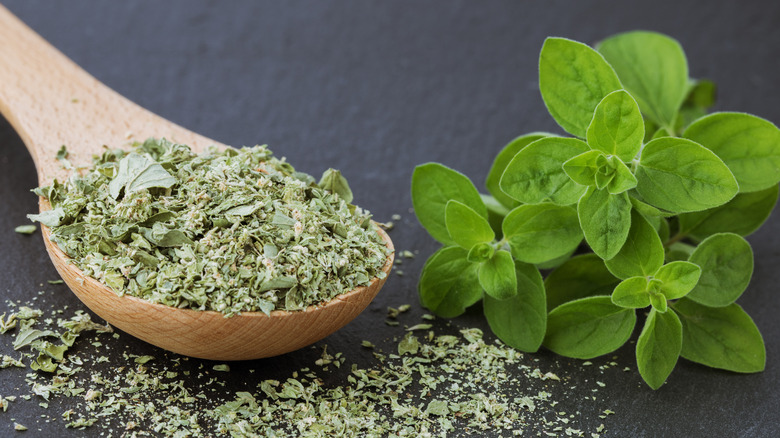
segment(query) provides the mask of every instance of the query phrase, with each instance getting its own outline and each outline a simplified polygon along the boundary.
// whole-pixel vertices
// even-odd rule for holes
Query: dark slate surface
[[[428,161],[440,161],[482,182],[495,153],[514,136],[530,131],[559,131],[546,111],[536,87],[538,50],[547,35],[563,36],[591,43],[619,31],[641,28],[667,33],[680,40],[687,52],[692,76],[712,79],[721,86],[717,109],[751,112],[777,123],[780,119],[780,3],[773,1],[735,2],[565,2],[366,1],[226,2],[207,1],[55,2],[8,0],[6,6],[93,75],[129,98],[163,116],[224,143],[236,145],[266,143],[302,170],[318,175],[327,167],[339,168],[349,177],[358,202],[384,221],[397,212],[403,218],[391,235],[398,249],[420,251],[416,260],[403,266],[406,276],[393,276],[370,309],[327,341],[333,351],[342,351],[353,361],[364,363],[370,356],[354,348],[362,339],[387,340],[400,332],[383,324],[385,306],[417,302],[415,285],[425,257],[437,248],[410,213],[409,181],[414,165]],[[536,357],[544,367],[556,363],[575,380],[602,379],[608,385],[599,392],[599,406],[618,412],[603,421],[585,401],[574,425],[590,431],[604,421],[608,436],[731,436],[760,437],[780,436],[780,385],[780,296],[776,290],[780,279],[780,217],[775,213],[764,228],[749,238],[756,254],[755,274],[748,292],[738,301],[755,320],[767,343],[767,369],[758,375],[737,375],[681,361],[663,389],[653,392],[643,385],[635,370],[631,344],[617,352],[617,362],[633,371],[596,374],[543,351]],[[57,277],[39,237],[15,235],[13,227],[27,222],[25,214],[37,210],[36,198],[28,191],[36,185],[33,163],[13,129],[0,117],[0,297],[27,301],[43,288],[43,305],[81,307],[64,286],[40,285]],[[11,417],[31,428],[27,436],[98,436],[101,430],[66,431],[61,420],[46,423],[36,402],[19,401],[0,417],[0,437],[13,435]],[[247,387],[241,372],[254,367],[265,377],[284,377],[290,370],[310,365],[319,353],[307,348],[283,357],[234,365],[224,393]],[[124,335],[108,353],[114,363],[121,363],[120,350],[160,356],[160,350]],[[25,393],[24,371],[0,370],[0,395]],[[485,326],[477,307],[454,324]],[[417,304],[404,322],[415,323],[424,311]],[[573,389],[573,400],[589,395],[588,391]],[[67,404],[47,413],[56,419]],[[5,340],[0,352],[11,350]]]

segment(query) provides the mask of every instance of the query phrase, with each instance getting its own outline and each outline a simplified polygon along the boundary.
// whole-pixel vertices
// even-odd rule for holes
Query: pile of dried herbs
[[[109,327],[91,321],[88,314],[78,311],[68,319],[60,309],[47,316],[43,311],[7,302],[7,308],[17,308],[10,316],[3,315],[2,351],[13,345],[16,357],[4,356],[1,368],[31,366],[36,372],[26,373],[26,385],[17,393],[0,395],[0,411],[6,412],[5,427],[34,431],[40,422],[57,422],[70,429],[98,428],[101,436],[141,437],[146,436],[196,437],[217,436],[246,437],[325,437],[340,436],[403,437],[462,436],[466,435],[600,437],[605,425],[585,427],[598,415],[597,424],[611,414],[598,397],[601,386],[595,367],[582,368],[581,373],[592,378],[575,382],[559,371],[541,370],[538,361],[500,343],[484,338],[480,329],[431,328],[431,316],[425,316],[425,322],[408,327],[394,340],[363,341],[362,353],[356,350],[351,356],[373,354],[368,366],[350,365],[342,353],[328,352],[327,345],[312,346],[322,352],[310,367],[290,372],[286,379],[273,380],[252,369],[234,376],[229,366],[163,353],[158,357],[107,351],[119,345]],[[14,417],[18,409],[28,410],[30,402],[38,403],[42,414],[36,422],[19,421]],[[238,377],[244,390],[226,390],[226,385]],[[389,310],[387,317],[396,321],[405,306]],[[6,379],[27,371],[0,370]],[[50,366],[44,370],[35,366],[43,355]],[[600,367],[600,374],[618,365],[609,361]],[[94,338],[83,339],[86,330],[94,331]],[[579,396],[573,397],[568,392],[576,386]],[[71,343],[82,332],[77,346]],[[225,394],[226,398],[214,397],[216,392]]]
[[[353,194],[339,171],[327,170],[319,184],[309,175],[295,171],[291,165],[274,157],[265,146],[237,149],[211,149],[197,156],[187,145],[152,139],[136,145],[134,151],[108,150],[94,159],[93,166],[84,176],[74,175],[65,182],[35,189],[35,193],[48,199],[53,209],[29,217],[51,228],[51,238],[86,275],[92,276],[120,294],[127,294],[173,307],[220,311],[229,316],[245,311],[299,310],[324,302],[386,274],[381,270],[389,251],[373,228],[369,214],[350,204]],[[64,148],[57,157],[67,164],[67,153]]]

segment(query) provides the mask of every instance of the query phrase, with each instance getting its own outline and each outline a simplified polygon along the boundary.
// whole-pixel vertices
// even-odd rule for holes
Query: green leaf
[[[780,182],[780,130],[769,121],[749,114],[724,112],[711,114],[694,121],[682,135],[704,146],[720,157],[736,177],[741,192],[752,192],[768,188]]]
[[[638,276],[625,279],[616,286],[611,296],[611,301],[616,305],[625,308],[636,309],[650,306],[650,294],[647,289],[648,287],[648,278],[643,276]]]
[[[698,212],[685,213],[678,216],[680,227],[680,232],[701,240],[718,233],[729,232],[747,236],[757,230],[768,218],[777,203],[778,195],[778,186],[774,185],[767,189],[755,192],[737,194],[732,200],[721,206]]]
[[[622,88],[619,80],[615,72],[599,53],[582,43],[562,38],[547,38],[542,47],[539,63],[539,86],[542,97],[551,115],[562,128],[573,135],[584,138],[595,109],[600,101],[611,92]]]
[[[25,234],[28,235],[32,234],[37,230],[37,226],[35,225],[27,224],[29,225],[21,225],[14,228],[14,232],[21,234]]]
[[[666,137],[653,140],[645,145],[635,175],[638,181],[636,189],[645,201],[658,208],[678,213],[702,210],[719,206],[731,200],[738,191],[738,184],[727,166],[713,153],[699,144],[689,140],[671,137]]]
[[[621,346],[629,339],[636,322],[636,315],[634,309],[625,309],[613,304],[609,296],[593,296],[569,302],[561,305],[549,312],[547,330],[543,345],[555,353],[572,358],[588,359],[612,352]]]
[[[464,249],[471,249],[474,245],[493,241],[495,235],[487,219],[466,205],[456,200],[451,200],[447,202],[445,209],[445,222],[447,230],[452,240]]]
[[[486,243],[478,243],[471,248],[468,253],[467,258],[468,261],[474,263],[480,263],[484,262],[488,260],[494,255],[495,249],[492,244]]]
[[[668,302],[666,298],[663,294],[656,292],[650,292],[650,303],[653,309],[658,312],[663,313],[667,312],[668,308]]]
[[[547,295],[547,309],[553,309],[564,303],[589,296],[602,295],[609,295],[620,280],[613,276],[607,269],[602,259],[594,254],[585,254],[571,258],[549,274],[545,280],[545,287]]]
[[[544,338],[546,328],[547,316],[544,287],[540,273],[534,266],[518,262],[515,266],[517,281],[517,295],[508,299],[500,300],[488,295],[484,296],[484,313],[491,329],[501,341],[510,346],[524,352],[534,352],[538,350]]]
[[[596,254],[603,259],[608,260],[615,256],[620,250],[625,242],[629,232],[631,223],[631,204],[626,193],[615,195],[609,194],[608,190],[599,190],[591,186],[579,201],[577,210],[581,227],[587,242]]]
[[[716,154],[731,170],[739,183],[740,192],[753,192],[771,187],[780,181],[780,130],[769,121],[750,114],[724,112],[707,115],[693,122],[685,131],[683,136],[699,143]]]
[[[637,103],[631,95],[624,90],[618,90],[606,95],[596,108],[591,122],[587,130],[587,143],[593,149],[602,151],[609,155],[615,155],[623,161],[630,161],[636,157],[640,150],[644,136],[644,122]]]
[[[496,157],[488,173],[486,180],[485,185],[491,195],[503,205],[510,209],[520,204],[511,197],[505,194],[500,188],[500,180],[508,164],[516,154],[518,152],[529,144],[544,137],[551,136],[553,134],[539,133],[532,133],[515,138],[500,151]]]
[[[678,261],[687,261],[695,249],[695,246],[684,243],[678,241],[669,246],[667,251],[666,258],[667,262]]]
[[[604,262],[612,274],[621,279],[637,276],[651,277],[664,263],[664,249],[663,244],[656,231],[644,217],[636,211],[632,209],[630,229],[624,245],[614,257]]]
[[[706,79],[698,79],[696,80],[691,80],[691,82],[688,94],[684,103],[706,110],[714,106],[716,99],[717,86],[714,82]]]
[[[500,188],[509,196],[523,203],[530,204],[536,204],[550,200],[554,203],[561,205],[575,204],[586,188],[574,182],[566,175],[563,169],[563,163],[571,158],[589,150],[586,143],[578,139],[554,137],[545,137],[530,144],[516,154],[507,166],[500,180]]]
[[[642,214],[645,218],[653,224],[652,218],[659,218],[675,216],[673,215],[675,214],[663,211],[637,198],[638,194],[632,191],[630,198],[631,203],[635,210]]]
[[[697,285],[686,297],[692,300],[709,307],[722,307],[730,305],[744,292],[750,281],[753,270],[753,253],[749,243],[739,235],[731,233],[714,234],[702,242],[690,256],[689,261],[701,267],[702,273]]]
[[[166,248],[171,247],[179,247],[185,245],[191,245],[194,243],[183,231],[176,229],[167,229],[163,224],[157,224],[151,228],[142,228],[141,231],[146,239],[153,243],[157,246]]]
[[[682,322],[674,312],[659,313],[655,309],[651,309],[637,342],[636,349],[637,365],[641,376],[652,389],[657,389],[664,383],[675,367],[681,352],[683,340]]]
[[[577,247],[582,239],[582,234],[575,209],[568,206],[559,206],[547,203],[532,205],[521,205],[510,212],[503,221],[502,228],[504,238],[508,241],[511,252],[515,259],[528,263],[542,263],[569,253]]]
[[[662,242],[667,242],[670,238],[670,228],[669,221],[664,218],[657,218],[657,223],[656,221],[657,226],[654,225],[660,237]]]
[[[663,266],[657,271],[653,277],[662,281],[660,291],[667,300],[673,300],[681,298],[687,295],[696,285],[702,272],[701,268],[696,264],[684,261],[674,261]]]
[[[134,153],[129,153],[119,161],[117,174],[111,181],[108,186],[109,192],[112,198],[117,199],[120,195],[123,188],[125,196],[144,189],[155,188],[169,188],[176,184],[177,180],[167,172],[164,167],[147,156]]]
[[[446,247],[440,249],[429,258],[423,268],[418,288],[422,305],[438,315],[447,318],[456,317],[463,313],[467,307],[471,306],[482,298],[482,288],[479,283],[478,274],[479,265],[467,261],[467,251],[458,247]]]
[[[50,210],[42,211],[37,214],[28,214],[27,216],[30,220],[38,222],[48,227],[55,227],[59,226],[62,222],[66,215],[62,207],[57,207]]]
[[[749,315],[736,303],[720,308],[707,307],[685,298],[674,303],[674,309],[680,317],[683,328],[683,341],[681,356],[687,359],[710,367],[743,373],[759,372],[765,370],[766,352],[761,334]]]
[[[251,204],[241,205],[227,209],[224,213],[225,216],[232,216],[243,217],[248,216],[252,214],[260,208],[263,205],[259,203],[255,203]],[[148,220],[144,222],[149,222],[153,225],[156,221],[150,221]],[[295,222],[293,219],[293,226]]]
[[[570,252],[556,258],[549,260],[545,262],[533,264],[540,270],[545,270],[554,269],[561,265],[569,259],[571,258],[574,253],[579,248],[574,248]]]
[[[694,121],[706,115],[708,109],[714,105],[716,98],[716,86],[713,81],[705,80],[691,80],[690,82],[688,94],[680,110],[674,127],[676,132],[681,132]]]
[[[608,157],[601,157],[602,164],[599,168],[599,171],[595,175],[595,187],[600,190],[606,188],[609,183],[614,179],[615,173],[615,165],[614,161],[606,159]]]
[[[58,334],[49,330],[41,330],[35,329],[30,326],[22,326],[16,336],[12,344],[14,350],[18,350],[21,348],[28,346],[34,341],[43,337],[58,337]]]
[[[510,253],[503,250],[498,250],[490,259],[479,266],[478,277],[479,283],[488,295],[499,300],[504,300],[515,296],[517,293],[518,282],[515,270],[515,264]]]
[[[655,138],[655,135],[662,131],[666,132],[666,129],[660,129],[655,123],[651,121],[646,117],[644,117],[644,126],[645,136],[642,142],[646,143]]]
[[[421,224],[434,239],[446,245],[454,244],[446,228],[445,217],[446,203],[451,200],[462,202],[487,219],[487,210],[476,188],[466,176],[439,163],[426,163],[415,168],[412,178],[411,189],[413,206],[417,217]]]
[[[353,199],[353,194],[349,186],[347,179],[343,176],[339,170],[330,168],[324,172],[318,184],[322,188],[333,193],[335,193],[347,203],[351,203]]]
[[[584,186],[591,186],[595,185],[595,179],[601,165],[600,158],[604,157],[603,152],[596,150],[589,150],[564,162],[563,167],[565,173],[575,182]]]
[[[680,44],[672,38],[658,33],[642,31],[634,31],[613,36],[601,42],[598,46],[599,51],[614,69],[624,87],[636,100],[643,114],[662,127],[673,128],[678,111],[687,95],[689,89],[687,60]]]
[[[610,182],[608,183],[607,188],[610,194],[619,194],[632,189],[636,187],[637,183],[636,178],[627,166],[621,160],[614,159],[615,163],[614,175]]]

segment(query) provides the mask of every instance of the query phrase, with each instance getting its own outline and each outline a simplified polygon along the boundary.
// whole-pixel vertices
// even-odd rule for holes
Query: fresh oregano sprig
[[[655,389],[664,384],[680,357],[712,367],[745,373],[764,370],[766,350],[759,329],[735,301],[747,288],[753,271],[753,252],[744,237],[757,230],[768,217],[777,202],[780,177],[780,130],[770,122],[747,113],[706,113],[714,102],[714,83],[689,78],[686,57],[678,41],[659,33],[636,31],[609,37],[594,48],[565,38],[547,38],[539,59],[539,89],[550,114],[573,138],[540,132],[517,137],[499,152],[485,182],[490,195],[482,194],[466,176],[435,162],[417,166],[412,179],[412,199],[419,222],[444,246],[429,258],[420,276],[419,289],[422,304],[441,316],[454,318],[482,299],[486,319],[494,333],[508,345],[531,353],[542,346],[567,357],[587,359],[609,353],[627,343],[637,323],[637,310],[646,315],[636,346],[637,368],[648,385]],[[554,268],[544,279],[539,271]]]

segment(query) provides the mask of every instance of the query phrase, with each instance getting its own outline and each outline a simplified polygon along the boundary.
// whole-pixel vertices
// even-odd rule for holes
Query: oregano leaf
[[[651,292],[649,295],[650,299],[650,303],[653,309],[661,313],[665,313],[668,309],[668,302],[666,298],[663,294],[656,292]]]
[[[549,260],[545,262],[537,263],[533,264],[540,270],[548,269],[552,269],[556,268],[571,258],[574,253],[579,247],[575,247],[569,252],[556,258]]]
[[[622,88],[619,80],[612,67],[605,61],[603,56],[585,44],[562,38],[546,38],[542,48],[539,61],[539,86],[542,97],[551,115],[561,127],[571,134],[585,139],[587,128],[592,118],[594,110],[600,101],[609,93]]]
[[[683,340],[681,356],[687,359],[710,367],[743,373],[751,373],[763,371],[766,363],[766,351],[761,334],[753,321],[738,304],[734,303],[726,307],[714,308],[699,304],[687,298],[683,298],[674,304],[674,309],[681,319],[683,331]]]
[[[454,243],[446,229],[445,216],[446,203],[451,200],[456,200],[468,206],[487,219],[487,210],[476,188],[466,176],[439,163],[426,163],[415,168],[412,178],[411,188],[413,207],[418,220],[433,238],[446,245],[450,245]]]
[[[624,245],[616,255],[605,262],[606,266],[614,276],[623,279],[636,276],[652,276],[664,263],[664,247],[656,231],[644,217],[636,211],[632,209],[630,229]]]
[[[542,263],[570,253],[578,246],[582,239],[582,234],[579,224],[576,210],[568,206],[559,206],[549,203],[532,205],[521,205],[510,212],[505,218],[502,225],[502,230],[504,237],[508,242],[511,252],[515,259],[528,263]]]
[[[697,212],[685,213],[678,216],[680,231],[683,234],[689,235],[697,239],[702,240],[714,234],[728,232],[748,236],[758,229],[768,218],[777,203],[778,195],[778,186],[774,185],[770,188],[754,192],[737,194],[733,199],[721,206]]]
[[[686,297],[703,305],[714,307],[722,307],[730,305],[746,290],[752,276],[754,260],[752,250],[749,243],[739,235],[731,233],[714,234],[703,241],[693,252],[688,261],[701,267],[701,276],[696,286]]]
[[[696,264],[684,261],[674,261],[663,266],[652,276],[662,282],[660,291],[667,300],[673,300],[681,298],[685,296],[696,286],[702,272],[702,269]]]
[[[721,159],[704,147],[690,140],[671,137],[665,137],[650,141],[643,148],[639,164],[636,170],[637,185],[636,189],[644,201],[658,208],[678,213],[702,210],[719,206],[731,200],[738,191],[737,181]]]
[[[587,131],[587,143],[592,148],[617,157],[623,161],[629,161],[635,158],[640,150],[644,136],[644,123],[638,105],[632,96],[624,90],[617,90],[605,96],[596,108]]]
[[[155,188],[169,188],[177,183],[177,179],[172,176],[166,171],[164,167],[147,156],[135,153],[129,153],[122,158],[119,162],[116,176],[109,182],[109,193],[112,198],[117,199],[124,188],[125,196],[144,189]]]
[[[450,318],[458,316],[464,312],[466,308],[474,304],[482,298],[482,288],[479,283],[478,274],[479,265],[467,261],[467,251],[455,246],[441,248],[430,257],[423,268],[418,286],[419,293],[422,305],[441,317]]]
[[[693,122],[682,135],[702,145],[717,155],[729,168],[737,179],[741,192],[752,192],[768,188],[780,182],[780,130],[769,121],[749,114],[729,112],[721,112],[705,116]]]
[[[488,260],[494,255],[495,249],[492,244],[486,243],[478,243],[469,249],[467,256],[467,261],[474,263],[480,263],[484,262]]]
[[[624,344],[629,338],[634,328],[636,321],[635,310],[622,308],[612,303],[610,296],[593,296],[568,302],[557,307],[548,314],[547,332],[544,339],[543,345],[552,351],[563,356],[582,359],[589,359],[612,352]]]
[[[668,36],[653,32],[641,31],[633,31],[613,36],[601,42],[597,48],[614,69],[624,87],[636,100],[643,114],[660,126],[672,129],[679,109],[688,93],[688,69],[686,57],[680,44]]]
[[[625,279],[616,286],[611,296],[611,301],[616,305],[625,308],[636,309],[650,306],[650,294],[647,289],[648,283],[648,278],[638,276]]]
[[[491,195],[503,205],[510,209],[519,205],[519,202],[504,193],[500,187],[500,180],[508,164],[517,153],[531,143],[544,137],[551,136],[553,134],[539,133],[532,133],[516,137],[500,151],[495,158],[486,178],[485,185]]]
[[[446,227],[451,239],[458,245],[465,249],[470,249],[475,245],[480,243],[491,242],[495,237],[495,233],[486,219],[467,205],[455,200],[451,200],[447,202],[445,209],[445,221]]]
[[[636,354],[638,370],[646,383],[653,389],[657,389],[664,383],[675,367],[681,352],[683,340],[683,333],[681,321],[674,312],[659,313],[655,309],[651,309],[636,344]]]
[[[610,194],[607,190],[599,190],[594,187],[589,187],[587,191],[579,201],[577,210],[580,223],[586,241],[597,255],[603,259],[608,260],[615,256],[623,246],[629,233],[631,222],[631,204],[626,193],[615,195]]]
[[[574,182],[566,175],[563,169],[563,163],[573,157],[589,150],[586,143],[578,139],[555,137],[545,137],[530,144],[518,152],[506,167],[499,184],[502,191],[517,201],[528,204],[536,204],[547,201],[562,205],[575,204],[586,188]]]
[[[600,166],[599,158],[604,156],[603,152],[596,150],[589,150],[585,152],[569,159],[563,165],[564,172],[575,182],[584,186],[591,186],[595,185],[595,178]]]
[[[544,338],[546,328],[547,316],[545,290],[539,270],[532,265],[516,262],[515,267],[517,282],[517,294],[511,298],[500,300],[488,295],[484,296],[484,314],[491,329],[501,341],[510,346],[524,352],[534,352],[538,350]]]
[[[517,278],[515,270],[515,264],[510,253],[504,250],[500,250],[495,252],[491,258],[479,265],[478,277],[479,283],[485,291],[486,295],[489,295],[499,300],[504,300],[512,297],[517,294]]]
[[[712,81],[704,79],[695,80],[691,79],[689,82],[689,89],[688,94],[679,111],[677,119],[674,128],[675,132],[681,132],[686,128],[694,121],[706,115],[709,108],[714,105],[716,98],[716,85]]]
[[[353,199],[353,194],[349,186],[347,179],[342,175],[340,171],[330,168],[324,172],[318,184],[318,185],[324,189],[337,194],[347,203],[351,203]]]
[[[619,160],[615,159],[615,164],[614,175],[610,182],[607,185],[607,189],[610,194],[619,194],[635,188],[637,184],[637,179],[626,165],[626,164]]]
[[[609,295],[620,280],[613,276],[606,267],[604,261],[595,254],[590,253],[573,257],[565,262],[550,273],[545,280],[545,288],[547,295],[547,308],[552,309],[566,302],[595,295]]]

